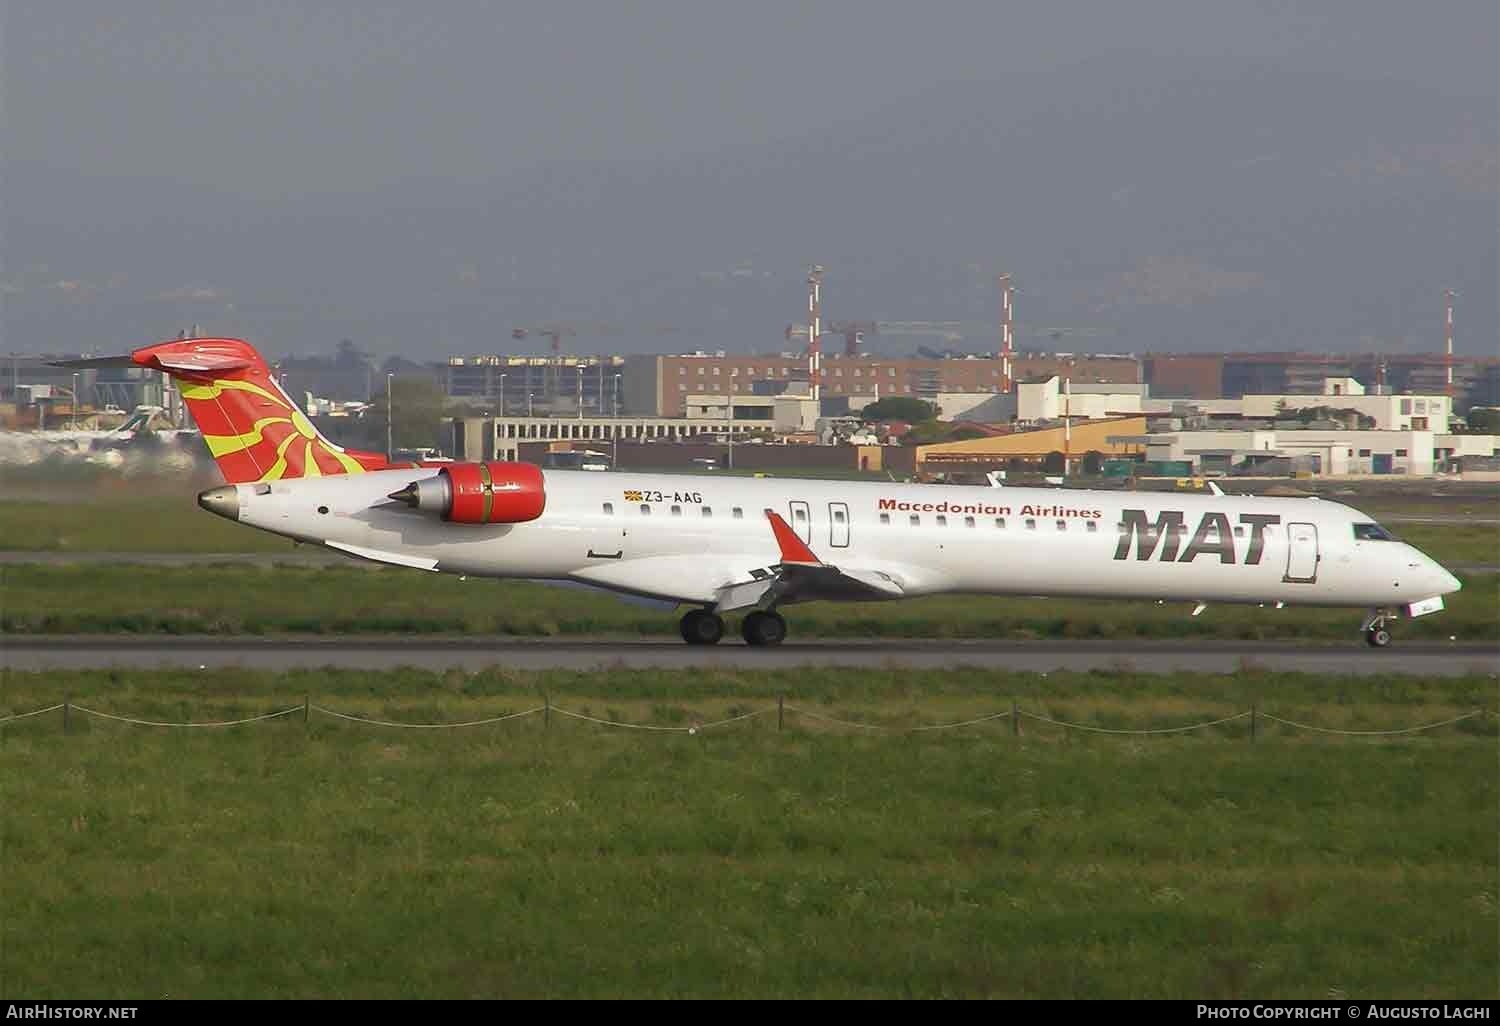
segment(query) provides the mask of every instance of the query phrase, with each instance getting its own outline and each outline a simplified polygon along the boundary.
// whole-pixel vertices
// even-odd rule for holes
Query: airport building
[[[786,391],[792,384],[808,382],[807,354],[791,352],[757,356],[702,353],[624,357],[624,410],[629,413],[671,417],[684,415],[689,395],[740,395],[775,394]],[[994,355],[927,359],[825,353],[822,358],[821,391],[823,399],[846,397],[852,406],[890,396],[912,397],[934,402],[944,393],[1002,393],[1002,361]],[[1016,353],[1011,363],[1014,380],[1058,374],[1068,374],[1076,385],[1109,382],[1135,385],[1141,379],[1138,361],[1132,356]]]
[[[1319,395],[1327,379],[1357,379],[1368,395],[1383,392],[1446,396],[1449,361],[1443,353],[1357,354],[1269,352],[1251,353],[1146,354],[1141,360],[1142,378],[1153,397],[1204,400],[1255,395]],[[1460,413],[1472,406],[1500,404],[1500,357],[1453,356],[1453,408]]]
[[[1500,440],[1495,436],[1465,435],[1409,430],[1275,430],[1225,431],[1211,430],[1115,436],[1116,443],[1143,445],[1148,463],[1185,463],[1196,473],[1231,475],[1276,476],[1299,473],[1315,475],[1399,475],[1426,476],[1463,470],[1465,461],[1488,460],[1500,456]]]

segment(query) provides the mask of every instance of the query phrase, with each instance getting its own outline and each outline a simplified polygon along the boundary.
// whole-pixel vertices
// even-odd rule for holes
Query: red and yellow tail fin
[[[175,379],[186,405],[226,481],[232,484],[329,475],[362,473],[389,466],[384,455],[345,449],[325,439],[271,376],[268,365],[254,348],[240,339],[202,338],[165,342],[133,351],[131,361],[137,365],[166,372]]]

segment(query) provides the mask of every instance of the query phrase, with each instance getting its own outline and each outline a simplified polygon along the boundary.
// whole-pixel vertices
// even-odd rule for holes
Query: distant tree
[[[1043,469],[1045,473],[1055,475],[1065,473],[1066,460],[1064,454],[1060,451],[1052,451],[1044,458]]]
[[[973,425],[963,424],[955,427],[948,433],[947,440],[952,441],[968,440],[987,437],[987,432]]]
[[[949,440],[952,426],[931,418],[920,423],[913,424],[906,434],[902,436],[903,445],[925,445]]]
[[[367,355],[357,347],[351,339],[343,339],[337,345],[334,361],[335,365],[342,369],[351,369],[363,367],[368,361]]]
[[[427,377],[394,377],[391,382],[391,399],[394,415],[392,422],[392,440],[394,448],[416,448],[442,445],[442,421],[445,414],[445,398],[443,390],[437,382]],[[378,447],[384,449],[387,419],[386,398],[382,391],[376,398],[368,420],[371,427],[377,431]]]
[[[1494,407],[1474,407],[1469,410],[1466,420],[1468,427],[1471,432],[1482,434],[1500,434],[1500,408]]]
[[[1091,475],[1098,475],[1102,473],[1103,469],[1103,456],[1099,451],[1091,450],[1084,455],[1082,463],[1083,473]]]
[[[890,421],[895,420],[916,423],[932,420],[941,412],[936,405],[915,398],[891,396],[866,405],[859,413],[862,420],[869,422]]]

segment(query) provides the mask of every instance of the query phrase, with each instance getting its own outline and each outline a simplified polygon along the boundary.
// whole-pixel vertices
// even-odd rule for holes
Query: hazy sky
[[[1108,93],[1110,76],[1162,73],[1190,94],[1196,74],[1222,66],[1298,76],[1358,95],[1364,83],[1414,110],[1458,111],[1453,126],[1390,125],[1382,172],[1387,179],[1455,177],[1495,214],[1493,139],[1500,112],[1500,4],[1482,2],[1216,3],[775,3],[421,3],[8,0],[0,10],[1,348],[28,350],[79,342],[147,341],[190,317],[220,330],[253,333],[273,349],[329,350],[345,333],[382,352],[411,347],[416,324],[443,320],[442,350],[490,349],[507,324],[626,311],[626,320],[669,312],[687,324],[718,324],[733,348],[774,337],[797,310],[805,263],[841,254],[845,296],[873,307],[892,279],[910,283],[911,299],[870,316],[967,320],[984,309],[984,295],[959,296],[951,314],[916,275],[952,276],[942,262],[877,266],[868,245],[841,250],[800,214],[777,223],[801,187],[788,175],[773,194],[723,185],[735,166],[758,166],[762,183],[794,152],[816,165],[876,136],[909,137],[915,122],[942,116],[922,98],[973,93],[1002,108],[1048,111],[1028,82],[1056,97],[1055,121],[1066,122],[1079,103],[1068,82]],[[641,243],[611,284],[622,243],[608,229],[647,201],[620,181],[646,187],[702,163],[708,208],[732,211],[721,233],[749,239],[760,230],[790,243],[743,253],[681,233],[669,194],[649,194],[662,234],[633,223]],[[1484,326],[1490,346],[1464,339],[1470,352],[1492,348],[1496,323],[1492,243],[1441,228],[1424,251],[1469,247],[1445,278],[1465,278],[1471,326]],[[1238,274],[1252,291],[1276,269],[1180,252],[1181,240],[1162,240],[1155,250],[1129,254],[1111,273],[1160,292],[1160,268],[1192,264],[1187,276]],[[722,302],[700,296],[704,268],[726,272],[754,254],[778,260],[763,291]],[[1025,252],[1009,252],[1016,274],[1053,281],[1046,313],[1076,320],[1064,297],[1085,289],[1077,263],[1027,265]],[[501,196],[476,239],[423,212]],[[1208,128],[1214,109],[1184,104],[1184,124],[1142,123],[1168,146]],[[1123,336],[1148,346],[1155,331],[1175,346],[1185,337],[1147,317]],[[1224,313],[1207,304],[1193,318],[1206,347]],[[953,210],[955,253],[976,248],[961,235],[976,198]],[[443,289],[496,283],[466,314],[464,294]],[[385,249],[422,254],[401,265],[376,258]],[[1026,202],[1071,208],[1044,188]],[[442,280],[422,285],[422,267],[441,261]],[[558,229],[521,213],[552,209]],[[921,154],[881,154],[883,169]],[[677,344],[715,345],[713,331]],[[586,187],[568,176],[603,168]],[[1317,338],[1340,338],[1334,315]],[[525,221],[525,236],[508,237],[505,224]],[[1349,345],[1372,329],[1350,324]]]

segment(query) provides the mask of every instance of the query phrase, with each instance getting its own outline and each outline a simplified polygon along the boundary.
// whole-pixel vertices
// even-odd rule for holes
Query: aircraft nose
[[[240,503],[238,489],[232,485],[225,485],[204,491],[198,495],[198,503],[203,509],[227,519],[237,521],[240,515]]]
[[[1462,590],[1462,583],[1454,574],[1439,566],[1438,571],[1443,584],[1440,594],[1450,594]]]

